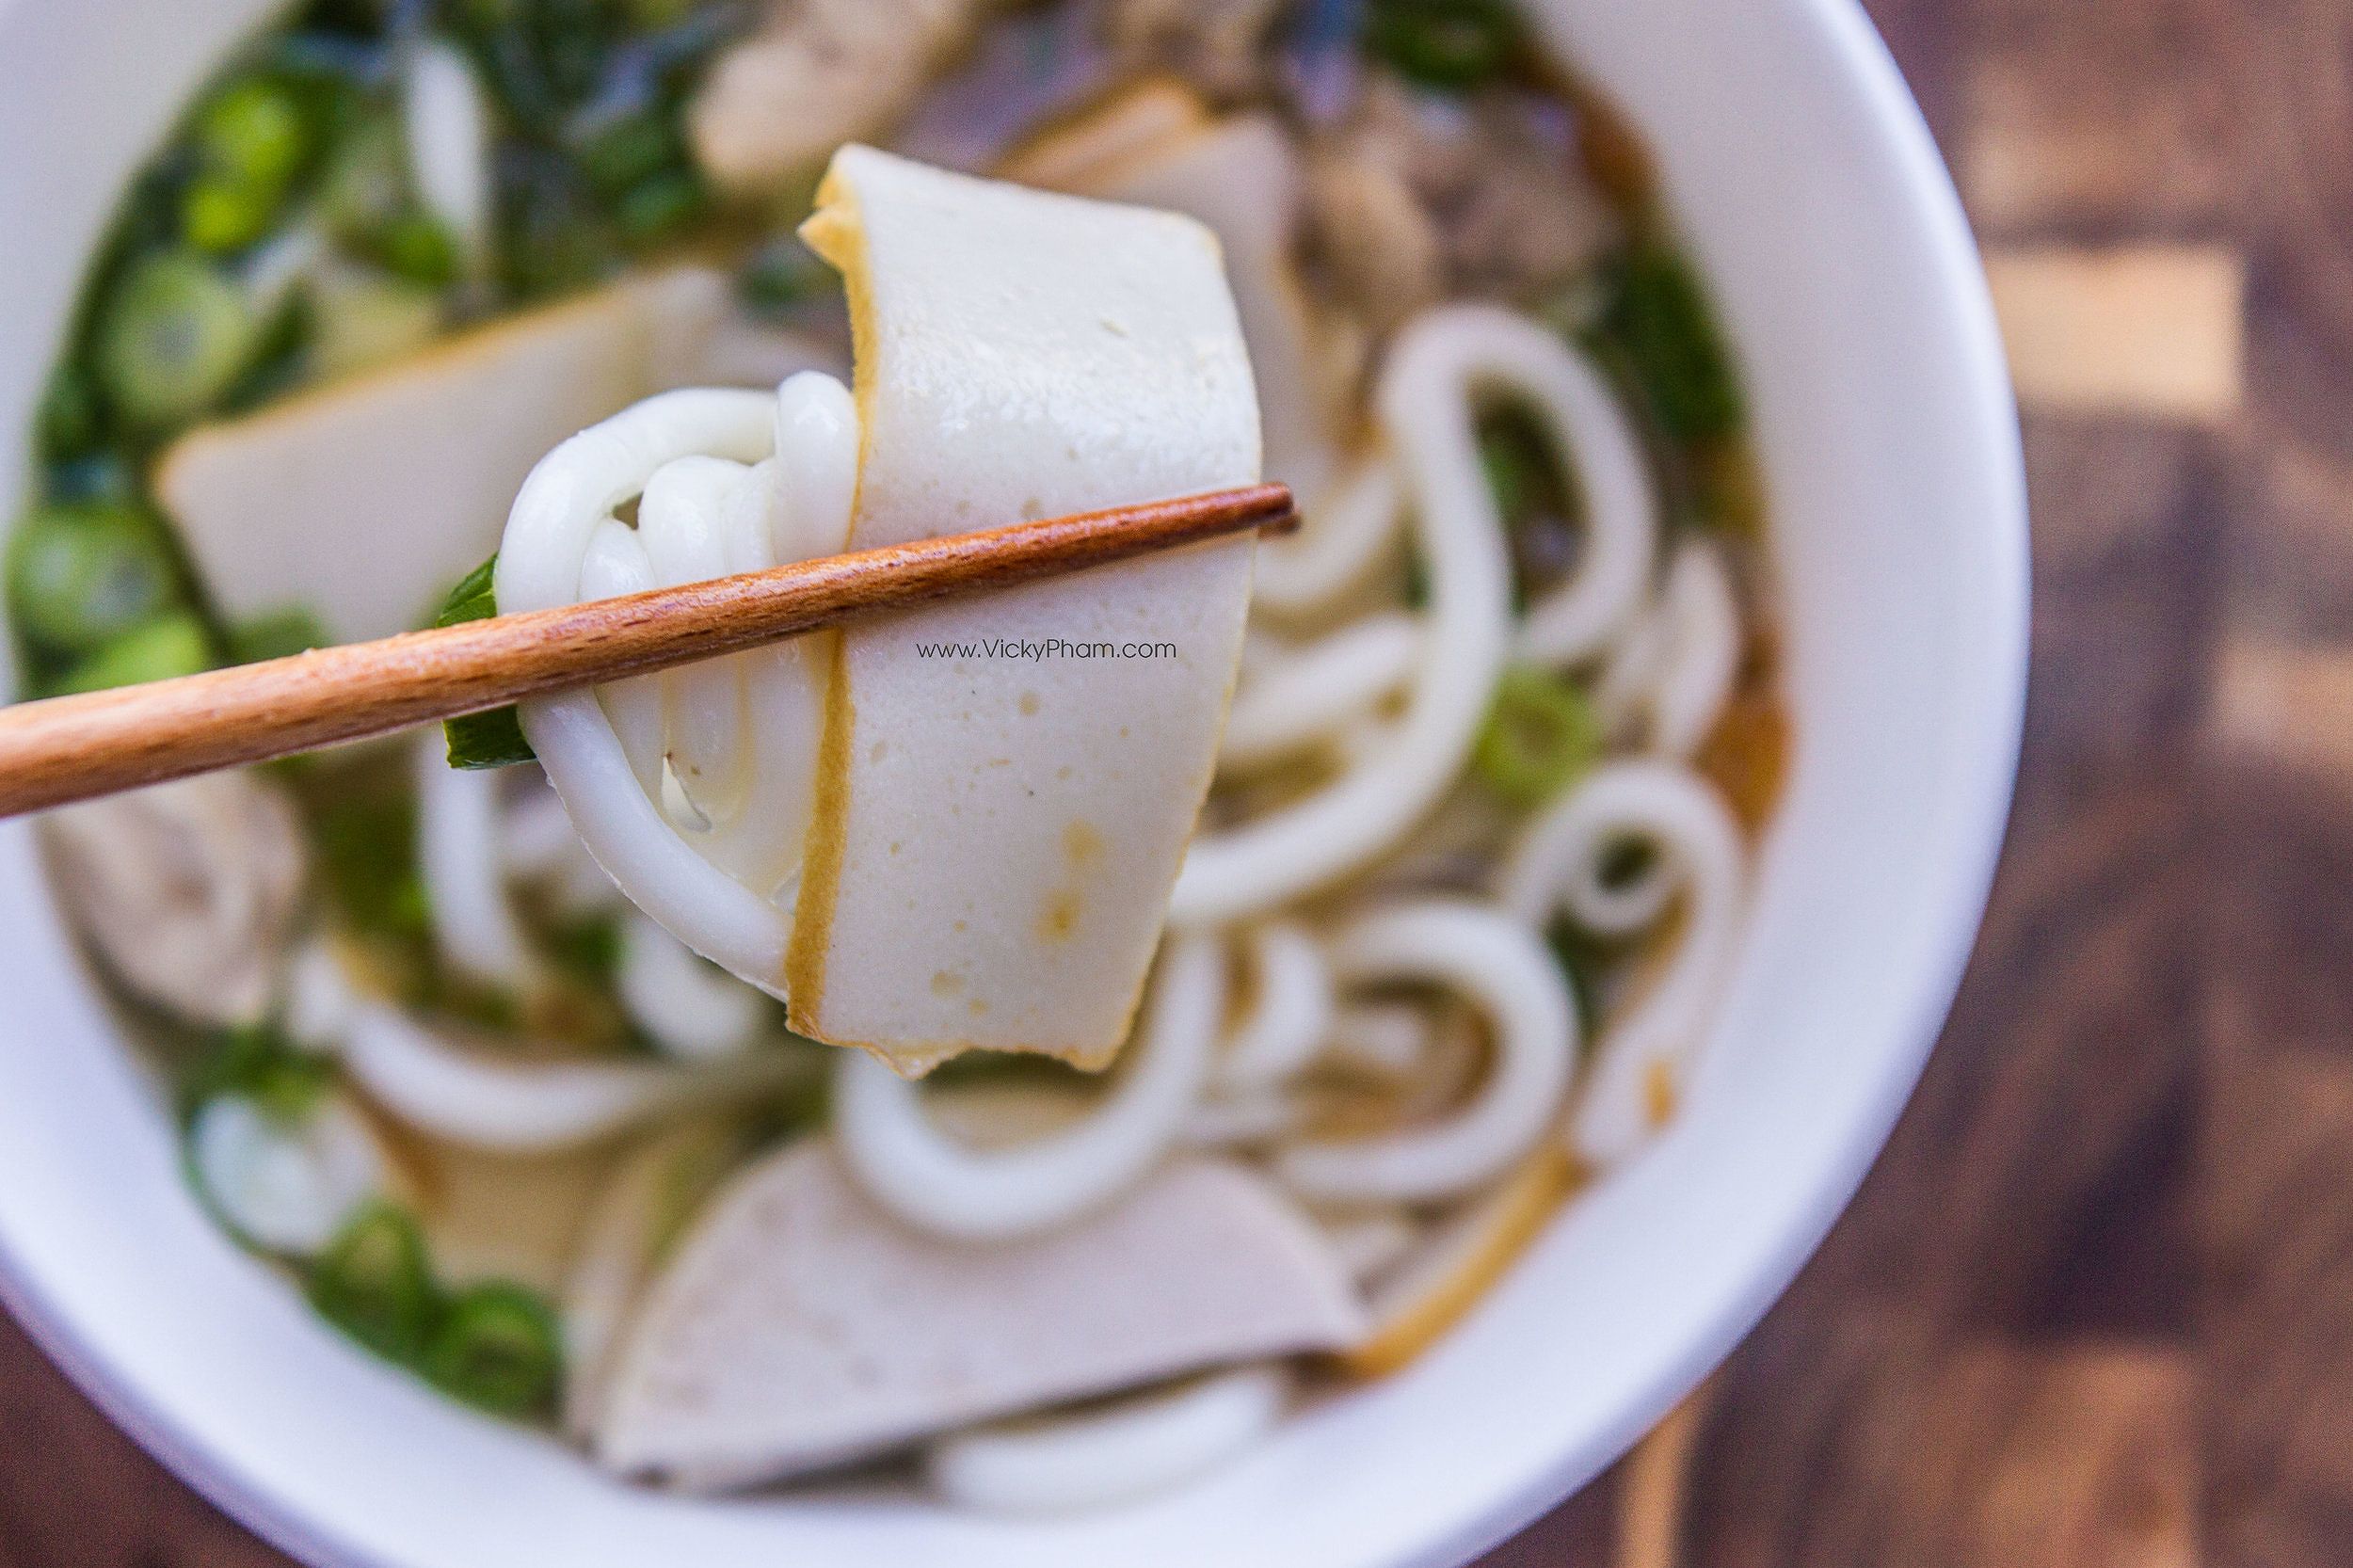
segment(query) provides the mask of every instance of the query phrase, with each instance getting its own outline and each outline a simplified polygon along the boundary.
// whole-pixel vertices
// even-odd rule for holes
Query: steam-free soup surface
[[[1306,526],[1257,551],[1230,712],[1164,744],[1217,752],[1190,840],[1160,843],[1154,888],[1114,946],[1144,980],[1112,1070],[976,1051],[918,1083],[793,1028],[871,1042],[875,1016],[965,1010],[989,976],[898,950],[885,904],[927,897],[858,822],[922,821],[937,888],[1033,878],[1140,839],[1092,816],[1048,844],[974,842],[914,772],[849,808],[810,995],[783,964],[801,852],[835,672],[880,655],[872,711],[909,744],[959,744],[940,712],[1055,718],[1072,769],[1164,761],[1156,659],[1234,660],[1208,621],[1069,641],[1133,646],[1094,668],[1030,653],[811,648],[583,699],[618,760],[592,792],[548,786],[574,755],[536,714],[485,714],[435,735],[58,812],[44,835],[59,889],[161,1083],[209,1211],[358,1346],[484,1412],[553,1426],[618,1474],[712,1489],[912,1451],[926,1487],[976,1509],[1084,1509],[1183,1482],[1281,1421],[1305,1364],[1369,1377],[1409,1361],[1475,1304],[1557,1206],[1638,1151],[1675,1110],[1741,936],[1748,877],[1788,744],[1775,677],[1769,541],[1740,376],[1633,132],[1502,1],[821,0],[725,7],[684,0],[320,1],[243,45],[125,194],[28,437],[36,473],[6,557],[24,696],[110,686],[497,608],[515,563],[488,564],[526,475],[564,439],[679,388],[719,423],[682,429],[687,471],[610,499],[568,595],[712,569],[667,522],[755,492],[742,475],[799,452],[795,549],[822,553],[824,527],[897,530],[837,439],[889,412],[897,484],[961,429],[919,368],[989,331],[894,310],[901,344],[856,344],[838,274],[797,237],[826,164],[850,141],[1040,189],[1179,213],[1213,233],[1250,367],[1265,471],[1299,491]],[[665,904],[582,815],[590,800],[711,873]],[[1049,502],[1054,455],[1000,448],[988,502]],[[1194,583],[1138,611],[1235,604],[1239,586]],[[1096,277],[1041,229],[1036,280]],[[956,253],[944,237],[915,300],[945,298]],[[986,375],[1053,374],[1025,339]],[[717,941],[728,931],[770,941],[769,968]]]

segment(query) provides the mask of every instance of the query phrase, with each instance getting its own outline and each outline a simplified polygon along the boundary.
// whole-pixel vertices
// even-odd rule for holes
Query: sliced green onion
[[[36,414],[35,450],[42,463],[64,464],[85,456],[101,441],[103,434],[103,412],[96,391],[88,374],[77,362],[60,364],[46,383]]]
[[[359,1343],[390,1359],[413,1365],[424,1354],[440,1314],[439,1291],[433,1280],[421,1232],[413,1216],[393,1204],[378,1201],[355,1215],[312,1265],[308,1284],[308,1299],[322,1317]]]
[[[422,211],[409,211],[393,219],[378,232],[370,248],[372,255],[390,272],[411,282],[432,288],[443,287],[458,275],[458,246],[445,225]]]
[[[518,1285],[488,1281],[461,1290],[448,1304],[425,1349],[422,1368],[435,1384],[465,1402],[496,1414],[523,1417],[551,1407],[562,1376],[562,1358],[557,1316],[540,1295]]]
[[[1473,762],[1482,781],[1510,803],[1532,807],[1551,798],[1586,773],[1601,755],[1604,740],[1599,721],[1585,695],[1564,680],[1541,669],[1520,666],[1508,669],[1499,680],[1487,721],[1474,746]]]
[[[468,770],[502,767],[535,760],[536,756],[521,731],[517,709],[509,706],[444,722],[448,765]],[[438,628],[490,617],[497,614],[493,584],[497,558],[495,554],[465,577],[453,590],[434,621]]]
[[[231,1094],[250,1100],[271,1116],[285,1123],[297,1123],[311,1112],[333,1078],[333,1068],[326,1058],[297,1049],[280,1032],[263,1025],[230,1030],[214,1038],[180,1084],[179,1104],[184,1120],[214,1098]]]
[[[69,695],[112,688],[200,672],[215,665],[211,633],[192,612],[180,611],[162,616],[127,632],[72,667],[53,690],[57,695]]]
[[[242,288],[215,267],[191,252],[166,250],[134,264],[106,302],[98,323],[95,347],[99,377],[115,407],[135,423],[154,428],[192,422],[225,397],[250,363],[264,333]]]
[[[248,81],[229,88],[200,113],[191,136],[199,169],[182,197],[182,231],[186,242],[199,250],[219,254],[245,248],[264,235],[282,211],[295,176],[310,154],[310,136],[301,108],[289,89],[266,81]]]
[[[1736,435],[1745,420],[1744,401],[1733,363],[1703,286],[1686,261],[1667,246],[1643,242],[1628,251],[1613,268],[1614,290],[1599,331],[1622,349],[1625,363],[1664,433],[1680,442],[1705,441]]]
[[[16,625],[39,643],[63,653],[88,653],[127,633],[168,609],[177,597],[178,576],[160,525],[141,508],[118,502],[88,501],[41,505],[20,521],[9,541],[6,565],[9,600]]]
[[[1465,91],[1503,74],[1523,52],[1521,21],[1508,0],[1372,0],[1365,23],[1364,43],[1370,55],[1417,85],[1448,91]]]
[[[198,153],[207,168],[257,184],[282,186],[294,178],[310,152],[310,138],[304,116],[293,93],[277,83],[250,79],[227,88],[200,112],[193,134]]]
[[[281,193],[230,176],[204,175],[193,180],[182,197],[182,235],[192,248],[209,253],[223,254],[244,249],[267,232],[279,210]]]

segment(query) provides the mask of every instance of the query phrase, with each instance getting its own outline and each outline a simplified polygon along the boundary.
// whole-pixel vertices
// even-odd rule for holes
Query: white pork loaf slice
[[[1025,184],[1183,213],[1206,224],[1219,237],[1253,364],[1260,402],[1266,476],[1288,483],[1310,504],[1326,481],[1346,423],[1334,396],[1312,305],[1296,261],[1303,177],[1290,136],[1265,114],[1214,115],[1191,88],[1172,79],[1153,78],[1135,85],[1016,152],[1005,162],[1004,174]]]
[[[1338,1264],[1304,1217],[1260,1178],[1233,1164],[1194,1159],[1168,1166],[1113,1208],[1035,1240],[983,1247],[928,1237],[903,1226],[856,1191],[828,1140],[807,1139],[764,1159],[720,1194],[654,1285],[621,1348],[600,1402],[593,1450],[608,1469],[702,1492],[748,1485],[877,1454],[941,1431],[1236,1361],[1348,1346],[1365,1332],[1362,1307]]]
[[[178,525],[210,593],[232,619],[306,607],[336,641],[376,638],[408,629],[492,549],[520,485],[540,456],[561,440],[699,368],[700,350],[728,307],[725,279],[703,268],[679,268],[617,282],[571,299],[458,334],[401,360],[308,390],[239,419],[200,427],[167,449],[156,472],[156,492]]]
[[[1090,1066],[1109,1061],[1127,1034],[1182,854],[1209,782],[1246,617],[1253,544],[1229,539],[846,632],[834,676],[786,976],[794,1027],[817,1039],[867,1048],[908,1074],[971,1047],[1041,1052]],[[837,153],[805,237],[845,275],[855,328],[862,456],[851,544],[855,548],[1246,484],[1259,476],[1259,428],[1251,370],[1214,237],[1194,220],[950,174],[859,146]]]

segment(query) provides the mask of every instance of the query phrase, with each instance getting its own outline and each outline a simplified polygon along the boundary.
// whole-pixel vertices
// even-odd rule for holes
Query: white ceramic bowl
[[[0,1262],[10,1304],[88,1391],[152,1449],[258,1530],[316,1562],[405,1568],[802,1564],[1265,1564],[1316,1568],[1458,1562],[1589,1479],[1730,1349],[1816,1246],[1880,1145],[1936,1033],[1974,934],[2005,820],[2024,696],[2026,548],[2014,414],[1970,235],[1926,131],[1880,42],[1849,0],[1549,0],[1547,29],[1634,116],[1661,160],[1672,199],[1715,287],[1748,372],[1785,584],[1798,757],[1737,982],[1682,1119],[1653,1153],[1568,1211],[1476,1316],[1407,1373],[1299,1419],[1254,1456],[1174,1496],[1078,1522],[1008,1525],[897,1500],[691,1502],[610,1485],[552,1444],[467,1416],[341,1344],[201,1217],[183,1188],[164,1117],[126,1061],[52,913],[23,823],[0,828]],[[0,0],[0,496],[18,493],[21,432],[83,265],[125,174],[264,0]]]

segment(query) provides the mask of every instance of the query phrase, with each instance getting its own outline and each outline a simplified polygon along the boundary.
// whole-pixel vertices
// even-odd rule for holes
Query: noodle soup
[[[932,0],[757,15],[684,4],[312,8],[248,45],[130,193],[34,432],[40,488],[11,543],[8,584],[27,695],[97,688],[488,609],[482,561],[531,465],[554,442],[669,386],[762,388],[850,360],[849,312],[831,273],[792,235],[838,144],[857,138],[1037,187],[1188,213],[1217,233],[1256,377],[1268,472],[1299,492],[1306,526],[1260,551],[1241,676],[1137,1032],[1108,1078],[1025,1055],[966,1054],[920,1085],[795,1035],[778,999],[713,967],[625,901],[584,847],[510,714],[440,739],[159,790],[57,816],[47,834],[63,897],[174,1085],[192,1181],[224,1225],[356,1342],[481,1409],[557,1427],[616,1472],[712,1490],[911,1452],[944,1496],[1030,1512],[1116,1501],[1198,1470],[1312,1398],[1407,1363],[1475,1303],[1545,1219],[1669,1119],[1737,935],[1754,837],[1771,810],[1787,737],[1775,685],[1768,539],[1737,371],[1624,127],[1498,5],[968,6]],[[645,793],[677,825],[712,813],[661,746]],[[1000,1374],[978,1396],[924,1369],[977,1354]],[[1074,1329],[1090,1301],[1129,1321],[1093,1339]]]

